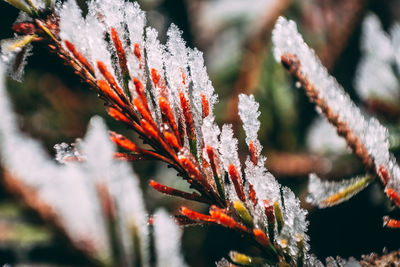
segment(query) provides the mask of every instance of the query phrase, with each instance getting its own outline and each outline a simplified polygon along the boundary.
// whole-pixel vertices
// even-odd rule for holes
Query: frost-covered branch
[[[305,90],[308,97],[317,106],[317,110],[324,115],[331,124],[335,126],[337,132],[340,136],[344,137],[348,145],[361,160],[368,171],[379,177],[385,188],[386,195],[400,208],[400,169],[393,156],[389,153],[388,131],[375,118],[367,119],[344,91],[344,90],[333,77],[328,74],[327,70],[323,67],[313,51],[307,46],[302,37],[297,31],[296,24],[281,17],[278,20],[273,35],[273,39],[275,47],[274,51],[276,59],[281,62],[289,72]],[[336,194],[337,198],[349,196],[341,191]],[[359,180],[354,180],[357,184]],[[359,185],[364,185],[364,183],[359,183]],[[354,183],[349,186],[355,186]]]

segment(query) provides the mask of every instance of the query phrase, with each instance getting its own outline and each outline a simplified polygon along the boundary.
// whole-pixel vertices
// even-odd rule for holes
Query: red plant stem
[[[212,171],[215,176],[219,176],[220,174],[221,173],[217,170],[217,166],[215,161],[215,157],[214,148],[208,145],[206,145],[206,150],[210,163]]]
[[[114,154],[114,158],[119,159],[117,160],[122,160],[136,162],[134,161],[152,160],[159,160],[158,158],[154,158],[148,157],[147,156],[142,154],[138,154],[126,153],[117,152],[115,153]]]
[[[97,66],[99,70],[104,77],[110,85],[122,99],[129,103],[129,101],[126,101],[126,97],[123,91],[118,85],[114,77],[108,70],[105,64],[101,61],[97,61]]]
[[[112,27],[111,30],[111,37],[113,41],[114,45],[119,61],[121,69],[122,75],[129,75],[129,71],[128,71],[126,55],[121,42],[118,36],[118,34],[115,28]]]
[[[136,93],[137,91],[138,96],[141,100],[143,103],[143,104],[148,112],[151,113],[149,108],[148,105],[146,97],[145,92],[143,85],[139,79],[135,78],[134,77],[133,82],[135,87]]]
[[[121,99],[111,88],[109,84],[104,80],[98,80],[97,83],[98,86],[104,94],[114,101],[117,105],[121,106],[125,106],[124,102]]]
[[[190,193],[189,193],[173,188],[163,185],[153,180],[151,180],[149,184],[152,187],[159,192],[169,195],[174,196],[180,197],[186,199],[203,203],[208,204],[213,204],[210,200],[203,197],[197,193],[196,192]]]
[[[252,184],[251,183],[247,183],[249,184],[249,194],[248,192],[249,199],[253,204],[255,207],[257,204],[258,199],[257,199],[255,190],[254,189]]]
[[[264,247],[269,247],[271,244],[269,239],[265,233],[262,230],[258,229],[253,229],[253,233],[256,241],[261,245]]]
[[[203,119],[209,115],[209,102],[207,98],[204,94],[201,94],[202,111],[202,117]]]
[[[257,149],[254,145],[253,141],[250,141],[249,144],[250,159],[254,165],[257,165],[258,161],[258,157],[256,149]]]
[[[199,213],[189,209],[186,207],[182,206],[180,209],[180,213],[185,216],[189,219],[196,222],[209,222],[214,223],[215,221],[215,219],[210,216]]]
[[[400,208],[400,197],[399,195],[394,189],[390,188],[386,188],[386,190],[385,190],[388,197],[394,202],[396,206]]]
[[[137,43],[134,44],[134,48],[133,50],[134,54],[138,60],[139,62],[139,69],[143,69],[142,68],[141,56],[140,45]]]
[[[181,147],[178,140],[174,134],[167,131],[164,131],[163,134],[165,139],[170,146],[176,150],[174,151],[178,151],[182,148]]]
[[[266,200],[264,200],[264,210],[266,217],[267,215],[267,220],[269,224],[272,223],[274,223],[275,219],[274,210],[274,206],[269,204],[270,203]]]
[[[397,220],[389,218],[390,217],[385,216],[383,219],[384,221],[383,225],[386,227],[393,228],[400,228],[400,220]]]
[[[73,55],[83,66],[87,68],[87,69],[90,73],[94,74],[94,70],[90,63],[87,60],[80,52],[78,52],[73,44],[67,40],[64,41],[64,42],[67,48]]]
[[[238,172],[233,164],[229,164],[228,167],[228,172],[231,179],[233,183],[237,195],[241,201],[245,202],[245,195],[243,189],[242,181],[240,176]]]
[[[140,125],[141,125],[145,133],[156,141],[158,141],[160,139],[157,131],[147,120],[143,119],[140,120]]]
[[[154,87],[159,88],[160,90],[160,95],[164,96],[165,97],[167,95],[167,91],[164,79],[161,76],[156,69],[152,68],[151,70],[151,74],[152,80]]]
[[[158,128],[150,112],[146,108],[144,104],[141,100],[140,98],[134,98],[136,97],[132,98],[132,101],[137,110],[143,118],[144,119],[148,122],[156,129]]]
[[[178,140],[179,144],[179,146],[183,146],[179,137],[179,132],[177,126],[171,107],[166,97],[160,96],[158,101],[160,109],[164,118],[166,119],[169,126],[173,129],[174,133]]]
[[[130,120],[124,115],[116,109],[111,107],[108,107],[106,110],[108,114],[116,120],[123,122],[129,125],[131,124],[131,120]]]
[[[245,232],[248,232],[248,229],[243,225],[237,222],[231,217],[219,209],[213,209],[211,206],[210,210],[210,214],[211,216],[215,221],[215,222],[226,227],[237,230]]]
[[[135,144],[124,136],[120,134],[118,134],[112,131],[110,131],[111,139],[114,143],[123,148],[130,151],[138,153],[141,153],[140,148],[137,147],[136,144]]]
[[[186,127],[186,131],[189,139],[194,140],[195,140],[194,124],[193,122],[192,115],[191,113],[189,104],[183,92],[180,92],[179,94],[180,102],[183,114],[185,118]]]
[[[378,171],[380,177],[382,181],[383,185],[385,185],[389,182],[390,178],[388,171],[388,170],[381,165],[380,164]]]

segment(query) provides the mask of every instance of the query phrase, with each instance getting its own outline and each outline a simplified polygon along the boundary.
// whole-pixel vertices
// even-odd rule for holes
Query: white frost
[[[182,235],[181,231],[172,218],[168,214],[165,210],[158,210],[154,216],[154,225],[155,243],[157,267],[172,267],[179,266],[186,267],[187,265],[184,261],[183,257],[180,252],[180,240]]]

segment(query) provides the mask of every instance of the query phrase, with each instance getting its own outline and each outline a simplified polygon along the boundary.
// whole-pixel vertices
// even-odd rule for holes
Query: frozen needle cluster
[[[299,201],[289,188],[281,187],[273,176],[264,166],[266,158],[260,155],[262,147],[256,135],[260,127],[258,105],[252,96],[240,95],[239,100],[239,114],[243,122],[249,154],[244,167],[241,163],[238,154],[238,140],[233,137],[232,125],[223,125],[221,130],[214,122],[213,109],[217,99],[205,68],[201,52],[187,47],[177,26],[171,25],[168,31],[166,44],[162,44],[157,38],[158,33],[152,27],[146,27],[145,15],[137,4],[120,0],[91,0],[88,5],[88,14],[84,17],[74,0],[46,5],[47,10],[32,10],[36,17],[15,25],[14,29],[19,37],[35,35],[31,42],[43,42],[68,65],[104,100],[108,114],[137,132],[148,146],[144,148],[118,133],[110,132],[110,138],[119,148],[119,152],[115,152],[101,121],[94,119],[86,138],[75,149],[64,144],[58,145],[58,159],[67,164],[61,167],[53,164],[57,174],[70,169],[85,170],[80,174],[90,178],[78,180],[82,183],[82,194],[87,200],[87,216],[95,212],[91,221],[103,223],[109,232],[95,237],[112,238],[111,243],[120,245],[110,247],[110,254],[128,263],[138,262],[138,258],[129,258],[129,252],[136,251],[143,266],[147,265],[147,231],[145,214],[137,184],[125,163],[116,163],[115,158],[131,161],[160,160],[174,168],[193,190],[187,192],[151,181],[150,186],[162,193],[204,203],[210,205],[209,214],[204,214],[182,207],[176,221],[181,224],[214,224],[229,228],[249,238],[261,254],[255,257],[234,252],[230,253],[231,260],[239,264],[256,261],[266,266],[280,264],[300,265],[308,259],[308,244],[306,212],[300,208]],[[154,220],[156,235],[165,233],[171,236],[161,237],[155,244],[159,266],[184,266],[176,253],[177,230],[164,212],[158,212]],[[89,235],[94,228],[87,231],[81,228],[82,236]],[[26,31],[28,24],[32,31]],[[80,163],[68,159],[78,159]],[[108,244],[104,241],[95,244]]]

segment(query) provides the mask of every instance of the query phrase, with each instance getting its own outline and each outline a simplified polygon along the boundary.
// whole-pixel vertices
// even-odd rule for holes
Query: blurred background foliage
[[[314,172],[327,179],[343,179],[363,172],[361,164],[332,134],[332,139],[325,143],[318,139],[322,136],[313,133],[322,127],[316,120],[319,116],[302,91],[298,89],[284,70],[273,58],[270,41],[271,30],[277,17],[283,14],[294,20],[310,45],[314,48],[324,64],[343,86],[354,101],[368,113],[377,116],[389,127],[395,156],[399,154],[400,129],[398,112],[391,116],[384,113],[376,113],[359,97],[354,89],[354,76],[360,57],[360,42],[361,24],[365,15],[372,12],[378,15],[385,29],[400,19],[400,0],[296,0],[140,0],[140,4],[148,13],[148,23],[159,30],[162,41],[170,23],[178,24],[189,47],[197,47],[204,52],[210,76],[220,100],[215,112],[219,123],[228,122],[233,124],[239,138],[242,151],[245,155],[244,135],[237,112],[237,97],[239,93],[253,93],[260,104],[261,129],[259,135],[267,161],[267,167],[279,180],[282,184],[290,186],[300,198],[304,207],[309,210],[311,249],[319,258],[338,255],[345,258],[374,252],[381,253],[383,249],[390,251],[400,248],[400,231],[382,228],[382,216],[393,211],[377,183],[346,203],[324,210],[317,210],[306,204],[305,198],[308,173]],[[23,130],[41,141],[50,154],[54,154],[53,145],[62,142],[71,142],[84,135],[88,121],[93,115],[98,114],[105,118],[110,129],[131,136],[130,132],[121,125],[107,117],[101,101],[54,54],[49,54],[45,47],[37,44],[27,66],[23,83],[8,80],[8,88]],[[85,259],[70,248],[51,226],[46,224],[0,188],[0,264],[43,264],[55,266],[88,265]],[[247,251],[240,237],[228,230],[216,227],[195,227],[185,229],[182,246],[188,263],[192,266],[213,266],[215,261],[226,255],[231,250]],[[183,200],[164,196],[147,187],[148,179],[155,179],[165,184],[184,189],[188,187],[163,165],[152,162],[132,163],[141,180],[149,211],[161,205],[175,213]],[[12,37],[11,25],[17,16],[16,9],[0,1],[0,39]],[[79,0],[79,5],[85,10],[85,1]],[[200,204],[184,203],[190,207]],[[400,102],[397,98],[394,103],[398,107]]]

